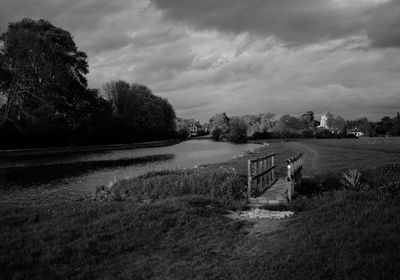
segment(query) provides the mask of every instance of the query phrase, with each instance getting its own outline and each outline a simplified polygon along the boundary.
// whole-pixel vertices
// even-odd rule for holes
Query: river
[[[172,146],[152,148],[121,150],[75,155],[63,155],[48,157],[40,157],[20,159],[0,159],[0,181],[0,204],[34,204],[76,200],[94,192],[97,186],[106,185],[115,180],[134,177],[153,171],[180,168],[192,168],[199,165],[222,162],[229,160],[259,146],[255,144],[248,144],[236,145],[224,142],[214,142],[210,140],[189,140]],[[156,155],[170,155],[169,158],[157,161],[126,165],[105,167],[91,166],[90,162],[116,162]],[[85,168],[79,169],[83,162],[88,164]]]

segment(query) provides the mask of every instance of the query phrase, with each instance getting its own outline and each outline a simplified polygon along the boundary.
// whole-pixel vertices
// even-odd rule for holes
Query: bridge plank
[[[280,204],[278,203],[286,204],[288,201],[287,197],[288,183],[286,179],[287,178],[279,178],[272,186],[256,198],[251,198],[250,200],[250,204]]]

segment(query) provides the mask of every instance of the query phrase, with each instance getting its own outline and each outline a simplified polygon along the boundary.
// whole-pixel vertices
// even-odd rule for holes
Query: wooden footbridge
[[[286,177],[277,178],[275,175],[276,164],[275,166],[275,155],[274,153],[267,156],[250,160],[248,162],[248,201],[251,207],[259,207],[269,205],[285,204],[291,201],[297,186],[301,183],[302,178],[303,160],[301,152],[286,160],[287,168],[287,173]]]

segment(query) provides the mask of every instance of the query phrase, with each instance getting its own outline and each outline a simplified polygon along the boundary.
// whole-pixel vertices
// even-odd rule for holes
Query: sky
[[[278,116],[284,114],[300,115],[311,109],[316,115],[328,112],[350,119],[365,117],[375,121],[386,115],[393,116],[400,110],[400,0],[181,0],[0,0],[0,28],[4,33],[9,22],[16,22],[25,17],[36,19],[45,18],[55,25],[71,32],[79,49],[87,53],[90,70],[88,77],[89,86],[99,88],[106,82],[122,79],[130,83],[137,82],[148,86],[155,94],[168,99],[179,117],[196,119],[205,122],[216,113],[226,112],[228,116],[273,112]]]

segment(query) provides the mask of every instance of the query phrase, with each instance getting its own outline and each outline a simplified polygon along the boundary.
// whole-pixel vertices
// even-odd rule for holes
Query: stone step
[[[288,202],[287,200],[275,199],[267,199],[265,200],[259,200],[255,201],[253,200],[248,204],[250,207],[255,206],[261,206],[272,205],[287,204]]]
[[[272,200],[267,203],[251,203],[247,205],[251,208],[262,208],[268,206],[287,205],[287,201],[280,201],[276,200]]]
[[[276,201],[286,201],[286,196],[270,196],[268,197],[262,197],[252,198],[250,201],[250,203],[270,203]]]

